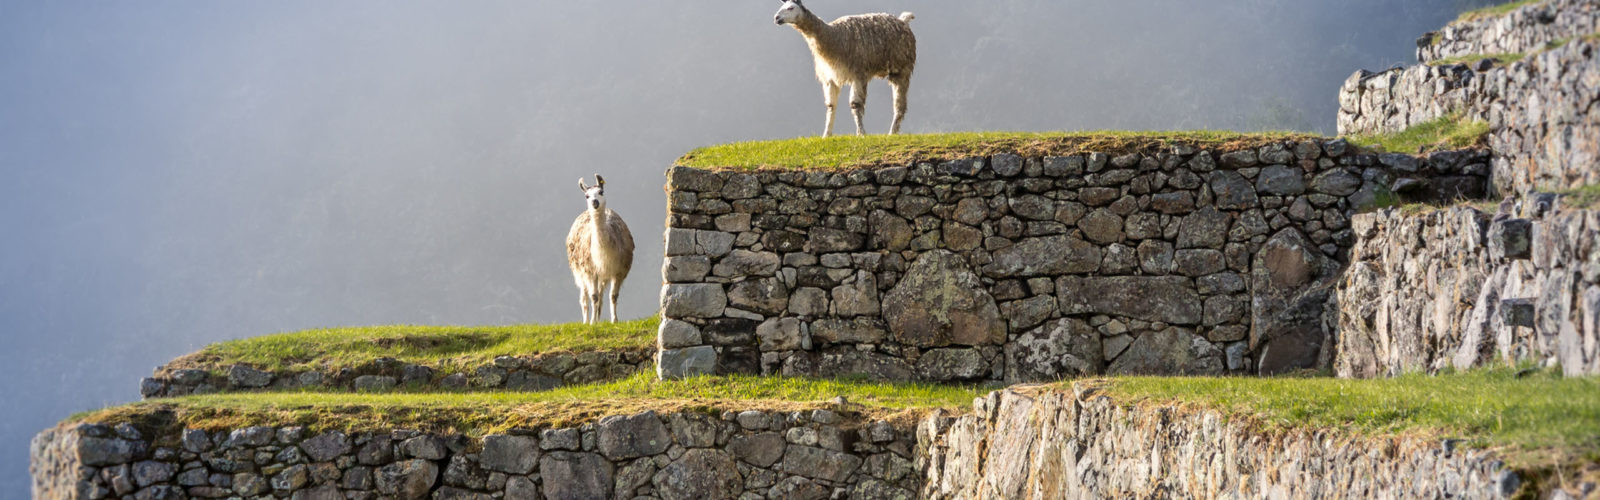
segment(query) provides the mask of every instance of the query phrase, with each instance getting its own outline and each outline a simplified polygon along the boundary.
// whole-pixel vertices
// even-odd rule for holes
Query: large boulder
[[[1021,335],[1005,346],[1007,377],[1007,382],[1030,382],[1055,380],[1076,376],[1100,374],[1103,370],[1102,345],[1099,333],[1084,321],[1073,318],[1063,318],[1046,323]]]
[[[1260,354],[1258,369],[1261,374],[1276,374],[1316,366],[1325,336],[1321,325],[1324,307],[1340,274],[1340,265],[1322,254],[1304,235],[1292,227],[1286,227],[1270,238],[1255,255],[1251,270],[1251,292],[1252,296],[1250,344],[1251,350]]]
[[[1163,330],[1142,333],[1107,369],[1108,373],[1122,375],[1207,375],[1220,374],[1223,370],[1224,359],[1222,350],[1186,328],[1170,327]]]
[[[1202,319],[1202,302],[1191,280],[1180,276],[1126,276],[1092,277],[1065,276],[1057,281],[1056,290],[1062,314],[1105,314],[1184,325],[1199,324]]]
[[[667,429],[655,412],[648,411],[628,416],[611,416],[600,419],[597,424],[597,444],[599,451],[612,460],[623,459],[653,455],[665,452],[672,442]]]
[[[732,457],[722,450],[698,448],[689,450],[654,475],[654,484],[661,500],[730,500],[738,497],[743,485],[742,477]]]
[[[439,467],[429,460],[415,459],[383,466],[376,470],[374,478],[376,489],[387,498],[410,499],[425,498],[438,479]]]
[[[1064,235],[1021,239],[1017,244],[995,251],[992,262],[983,269],[986,275],[998,278],[1003,277],[1053,275],[1094,272],[1099,268],[1102,258],[1100,247],[1084,240]],[[1119,220],[1116,232],[1119,239],[1121,231]]]
[[[557,451],[546,455],[538,462],[543,485],[542,491],[544,498],[582,500],[602,500],[610,498],[614,484],[613,476],[614,470],[612,462],[597,454],[562,451]]]
[[[893,338],[900,343],[922,347],[936,347],[954,344],[963,345],[1001,344],[1005,339],[1006,329],[994,300],[980,280],[957,254],[946,251],[929,251],[920,256],[893,289],[886,294],[883,311]]]

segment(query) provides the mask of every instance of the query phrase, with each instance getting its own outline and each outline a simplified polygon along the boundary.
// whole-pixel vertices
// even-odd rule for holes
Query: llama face
[[[588,210],[603,210],[606,205],[603,195],[605,181],[597,174],[597,184],[589,187],[581,177],[579,183],[580,189],[584,192],[586,200],[585,205]]]
[[[781,25],[794,22],[800,18],[804,12],[804,8],[799,1],[793,0],[786,0],[777,12],[775,16],[775,23]]]

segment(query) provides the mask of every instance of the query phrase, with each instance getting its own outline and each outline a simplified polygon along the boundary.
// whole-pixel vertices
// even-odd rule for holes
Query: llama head
[[[795,22],[803,16],[806,10],[800,0],[782,0],[782,5],[775,15],[775,23],[781,25]]]
[[[580,189],[584,192],[586,199],[586,209],[599,211],[604,210],[606,206],[606,202],[603,195],[604,186],[605,182],[601,176],[596,173],[597,184],[593,186],[586,185],[584,179],[580,178]]]

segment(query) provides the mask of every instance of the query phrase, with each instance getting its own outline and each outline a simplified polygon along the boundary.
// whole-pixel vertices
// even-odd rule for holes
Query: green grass
[[[165,366],[166,370],[189,369],[223,370],[237,363],[272,371],[336,371],[343,368],[355,368],[386,356],[406,362],[432,365],[444,372],[472,368],[491,362],[495,356],[564,351],[582,352],[587,351],[652,347],[660,320],[657,316],[633,321],[587,325],[579,323],[497,326],[421,326],[399,325],[319,329],[234,340],[209,345],[197,352],[179,358]]]
[[[1439,376],[1409,375],[1386,379],[1360,380],[1325,378],[1178,378],[1134,377],[1113,380],[1107,392],[1123,398],[1182,402],[1249,417],[1272,428],[1341,428],[1369,434],[1411,434],[1429,437],[1465,439],[1468,445],[1493,447],[1503,452],[1511,464],[1536,465],[1600,459],[1600,377],[1564,378],[1552,371],[1521,370],[1507,367],[1483,369]]]
[[[1600,184],[1594,184],[1559,192],[1563,197],[1561,204],[1563,207],[1580,209],[1593,209],[1600,208]]]
[[[1494,54],[1471,54],[1440,59],[1428,62],[1427,64],[1433,66],[1442,66],[1456,64],[1476,62],[1482,59],[1494,59],[1497,66],[1504,66],[1521,60],[1525,58],[1526,54],[1522,53],[1496,53]]]
[[[1541,2],[1542,0],[1518,0],[1511,2],[1488,6],[1464,12],[1460,14],[1454,23],[1466,22],[1479,19],[1503,15],[1521,7]]]
[[[749,376],[699,377],[675,381],[657,381],[653,373],[641,373],[619,381],[536,392],[476,392],[413,394],[363,394],[343,392],[301,392],[203,395],[147,401],[75,415],[68,422],[133,423],[161,434],[179,427],[219,430],[258,425],[302,425],[312,429],[379,430],[399,428],[481,435],[512,429],[570,425],[607,415],[629,414],[651,409],[663,412],[685,410],[793,410],[824,407],[835,396],[844,396],[864,413],[883,418],[903,418],[931,408],[955,408],[969,405],[983,391],[975,387],[861,382]]]
[[[1482,139],[1490,130],[1487,122],[1464,119],[1462,114],[1458,112],[1415,125],[1402,131],[1391,133],[1359,135],[1348,138],[1351,142],[1364,147],[1402,153],[1421,153],[1440,150],[1460,149],[1481,144]]]
[[[1314,136],[1291,132],[1243,133],[1219,131],[1155,132],[1096,131],[1092,132],[966,132],[935,134],[813,137],[779,140],[742,142],[698,148],[679,158],[675,164],[689,167],[746,169],[769,168],[786,169],[809,168],[835,169],[889,165],[905,165],[912,162],[948,160],[1010,152],[1028,156],[1066,155],[1090,152],[1113,154],[1152,150],[1177,143],[1222,150],[1256,147],[1271,142],[1308,139]]]

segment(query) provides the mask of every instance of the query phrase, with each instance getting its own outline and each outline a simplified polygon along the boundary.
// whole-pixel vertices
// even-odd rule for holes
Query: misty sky
[[[0,384],[7,413],[0,420],[0,497],[26,492],[27,439],[71,413],[138,399],[138,380],[164,361],[214,341],[316,327],[375,324],[494,324],[574,321],[580,314],[561,239],[582,206],[577,177],[606,174],[610,205],[628,221],[640,246],[621,301],[623,317],[649,316],[656,306],[664,213],[663,172],[678,155],[704,144],[813,135],[821,130],[824,108],[805,45],[792,29],[772,24],[773,1],[611,2],[488,1],[32,2],[0,0],[0,230],[7,236],[0,248]],[[856,12],[913,10],[920,54],[903,131],[1145,129],[1294,129],[1332,133],[1338,85],[1354,71],[1410,63],[1416,36],[1487,0],[993,1],[809,0],[807,4],[825,19]],[[867,128],[881,134],[890,120],[888,87],[879,80],[869,88]]]

